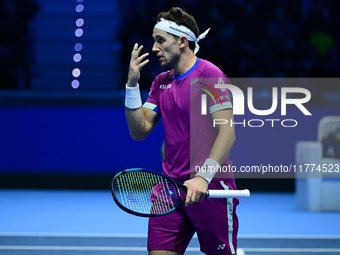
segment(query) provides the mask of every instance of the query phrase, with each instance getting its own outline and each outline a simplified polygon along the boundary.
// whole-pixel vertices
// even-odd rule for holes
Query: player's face
[[[153,32],[153,37],[155,41],[154,45],[153,46],[152,51],[155,52],[160,61],[160,65],[165,68],[170,69],[175,67],[179,61],[180,52],[179,41],[175,39],[175,37],[168,33],[162,30],[156,28]]]

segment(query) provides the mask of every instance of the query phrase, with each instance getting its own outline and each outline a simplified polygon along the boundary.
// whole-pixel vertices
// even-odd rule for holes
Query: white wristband
[[[201,167],[199,172],[197,172],[196,176],[199,176],[203,178],[209,183],[210,183],[213,178],[218,170],[220,169],[220,165],[216,160],[209,158],[208,158]]]
[[[128,87],[126,83],[126,91],[125,104],[126,108],[132,109],[136,109],[141,107],[142,105],[141,96],[139,86],[139,84],[136,85],[138,86],[132,87]]]

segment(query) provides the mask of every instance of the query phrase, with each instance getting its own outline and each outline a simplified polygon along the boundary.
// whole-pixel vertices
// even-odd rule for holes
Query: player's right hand
[[[184,182],[184,185],[188,187],[187,191],[185,205],[191,204],[195,202],[198,202],[204,199],[206,195],[208,188],[208,183],[206,180],[199,176],[196,177],[191,179]]]
[[[130,64],[129,69],[128,77],[127,86],[130,87],[136,86],[140,77],[140,71],[144,65],[146,65],[149,61],[148,59],[144,60],[149,54],[150,53],[146,53],[140,56],[139,55],[142,49],[143,49],[143,45],[142,44],[139,48],[137,42],[134,46],[131,56]]]

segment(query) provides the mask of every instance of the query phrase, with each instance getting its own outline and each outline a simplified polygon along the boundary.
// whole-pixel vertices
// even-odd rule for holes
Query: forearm
[[[218,125],[216,126],[218,133],[211,150],[209,156],[205,161],[202,166],[200,171],[196,175],[203,177],[206,181],[210,182],[214,177],[217,170],[227,157],[235,141],[235,130],[233,126],[225,125]],[[214,119],[228,119],[233,120],[232,110],[230,109],[214,112],[211,117]]]
[[[209,156],[209,158],[210,158],[218,162],[218,164],[222,164],[228,155],[235,141],[235,130],[234,126],[224,125],[218,125],[216,126],[218,133],[217,137],[215,140]],[[232,109],[226,109],[228,110],[224,110],[213,113],[212,116],[213,119],[223,119],[232,120],[233,122],[233,118]]]
[[[219,164],[222,164],[228,155],[235,141],[235,134],[234,130],[230,129],[228,130],[223,131],[225,132],[219,132],[219,133],[215,141],[209,156],[209,158],[216,160]]]
[[[130,109],[126,108],[126,118],[129,129],[130,135],[134,140],[142,140],[148,135],[151,130],[150,130],[148,121],[145,117],[144,112],[142,107],[141,107],[137,109]]]
[[[210,153],[209,158],[216,160],[219,164],[222,164],[223,162],[227,157],[235,141],[235,134],[236,133],[231,130],[229,130],[225,132],[219,132],[219,133],[212,148]]]

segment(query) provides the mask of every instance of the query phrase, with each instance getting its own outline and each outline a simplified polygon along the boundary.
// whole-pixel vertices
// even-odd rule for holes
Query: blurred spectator
[[[0,78],[0,88],[5,89],[14,89],[21,87],[30,88],[30,66],[33,60],[32,51],[32,38],[29,30],[31,21],[39,8],[38,4],[32,0],[1,0],[0,3]]]
[[[151,33],[156,15],[163,10],[167,10],[174,5],[185,9],[196,18],[201,32],[210,27],[212,28],[208,35],[200,44],[201,49],[196,56],[213,61],[228,77],[303,77],[311,78],[316,77],[340,77],[340,1],[334,0],[234,0],[210,0],[208,5],[203,0],[193,1],[166,0],[162,1],[145,1],[131,0],[121,2],[137,2],[129,6],[129,16],[125,18],[128,26],[122,33],[122,38],[127,46],[127,50],[121,54],[124,61],[129,60],[133,44],[138,40],[148,46],[147,51],[151,52],[152,42]],[[151,53],[149,68],[141,74],[145,77],[143,88],[148,90],[154,77],[160,70],[157,60],[153,61]],[[327,84],[322,86],[322,90],[339,90]],[[320,93],[321,87],[312,85],[313,94]],[[151,19],[153,23],[147,22]]]

